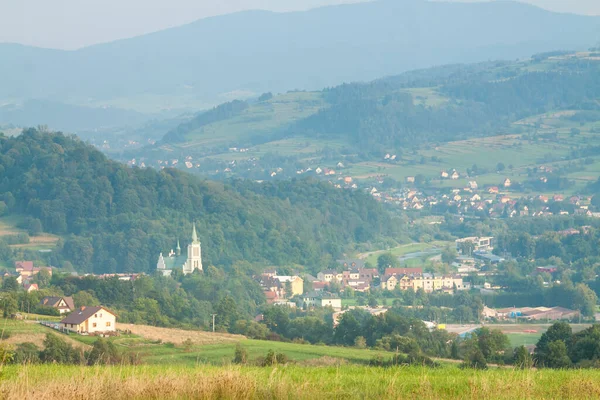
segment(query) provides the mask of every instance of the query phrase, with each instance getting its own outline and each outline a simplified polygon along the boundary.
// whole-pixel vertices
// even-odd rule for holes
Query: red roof
[[[15,269],[21,269],[27,271],[33,271],[34,268],[33,261],[16,261],[15,264]]]
[[[265,293],[265,297],[268,299],[277,299],[277,293],[273,291],[267,291],[263,293]]]
[[[422,268],[386,268],[384,276],[385,275],[418,275],[422,274]]]
[[[327,282],[323,282],[315,281],[316,282],[312,282],[313,289],[316,290],[321,290],[325,288],[328,284]]]

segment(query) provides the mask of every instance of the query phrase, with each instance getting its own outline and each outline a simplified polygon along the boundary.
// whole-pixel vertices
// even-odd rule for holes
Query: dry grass
[[[41,333],[20,333],[11,336],[7,339],[2,340],[1,343],[13,346],[24,343],[29,342],[34,344],[40,348],[44,348],[43,342],[47,334]],[[61,339],[72,345],[73,347],[78,348],[85,350],[91,349],[92,347],[79,341],[73,339],[65,335],[60,335]]]
[[[246,338],[241,335],[237,335],[222,333],[217,333],[198,331],[192,331],[169,328],[163,328],[143,325],[123,324],[117,324],[117,330],[130,330],[133,334],[138,335],[150,340],[160,340],[164,342],[170,342],[176,344],[180,344],[189,339],[195,345],[234,343]]]
[[[128,400],[147,399],[371,399],[537,399],[569,399],[600,398],[600,371],[524,371],[502,370],[474,371],[448,367],[437,369],[414,367],[388,369],[352,366],[309,367],[289,366],[264,368],[227,366],[219,368],[215,367],[178,368],[162,366],[150,367],[74,367],[44,365],[3,368],[0,384],[0,398],[8,400],[19,399],[51,400],[100,399]]]

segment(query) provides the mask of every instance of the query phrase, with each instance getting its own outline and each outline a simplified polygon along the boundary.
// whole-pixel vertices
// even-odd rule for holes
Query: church
[[[162,253],[160,253],[157,264],[157,270],[164,276],[170,276],[172,272],[175,268],[181,268],[184,274],[189,274],[197,270],[203,271],[202,264],[201,245],[197,235],[195,223],[193,224],[192,241],[187,248],[187,256],[181,254],[181,248],[178,239],[176,250],[172,250],[167,257],[164,257]]]

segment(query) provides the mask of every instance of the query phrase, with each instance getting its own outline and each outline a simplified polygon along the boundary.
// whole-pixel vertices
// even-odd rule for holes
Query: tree
[[[35,218],[31,218],[28,223],[27,227],[29,236],[37,236],[42,233],[43,230],[41,221],[39,219]]]
[[[455,248],[451,248],[447,245],[442,251],[441,258],[443,263],[449,264],[453,262],[457,255],[457,252]]]
[[[546,359],[545,365],[550,368],[560,369],[569,368],[572,364],[570,359],[567,353],[567,347],[564,341],[560,340],[556,340],[549,343],[548,348],[548,353]]]
[[[36,282],[39,286],[39,288],[46,288],[50,285],[51,277],[50,273],[45,269],[42,269],[39,273],[34,276],[34,282]]]
[[[79,291],[73,295],[73,299],[76,307],[89,306],[96,306],[100,305],[100,301],[96,298],[95,298],[93,294],[88,291]]]
[[[79,350],[75,349],[62,338],[52,333],[48,333],[43,343],[44,345],[44,349],[40,354],[40,358],[42,362],[49,363],[78,364],[81,363],[82,355]]]
[[[368,306],[372,308],[374,308],[378,306],[378,301],[374,296],[370,296],[368,300]]]
[[[473,347],[467,354],[465,358],[463,363],[463,367],[477,369],[487,369],[487,363],[485,358],[483,354],[479,348]]]
[[[383,275],[385,272],[386,268],[394,268],[398,266],[399,265],[399,261],[398,260],[393,254],[389,253],[384,253],[379,256],[377,260],[377,266],[379,273]]]
[[[501,162],[499,162],[496,167],[496,170],[499,172],[501,172],[505,170],[505,165]]]
[[[560,341],[567,344],[571,339],[572,335],[572,330],[569,324],[561,321],[553,324],[541,337],[537,343],[534,352],[534,358],[537,365],[541,367],[548,366],[550,355],[550,343]]]
[[[2,285],[2,291],[7,292],[13,292],[19,289],[19,285],[16,278],[11,276],[10,276],[3,278]]]
[[[530,369],[533,365],[533,360],[529,352],[525,346],[517,346],[514,351],[513,362],[515,366],[520,369]]]
[[[7,318],[18,311],[18,305],[17,301],[14,297],[10,296],[8,296],[2,300],[3,314],[4,318]]]

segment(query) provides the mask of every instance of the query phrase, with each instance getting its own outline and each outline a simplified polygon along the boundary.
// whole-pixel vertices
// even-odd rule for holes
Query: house
[[[27,283],[23,285],[24,289],[27,293],[31,293],[31,292],[39,290],[38,284],[31,284]]]
[[[69,296],[65,297],[55,296],[46,296],[40,300],[40,305],[54,308],[58,309],[61,314],[68,313],[76,309],[75,308],[73,298]]]
[[[398,279],[393,275],[385,275],[381,280],[381,289],[391,291],[395,289],[398,284]]]
[[[33,262],[31,261],[15,261],[15,271],[23,278],[28,278],[38,274],[42,271],[45,271],[52,275],[52,269],[48,267],[34,267]]]
[[[488,189],[488,193],[491,194],[498,194],[499,192],[499,188],[497,186],[493,186],[489,188]]]
[[[275,303],[279,298],[277,293],[278,292],[269,290],[270,291],[265,291],[264,293],[266,300],[267,304],[269,304],[270,305]]]
[[[457,251],[462,251],[464,243],[472,243],[473,247],[473,252],[480,251],[493,251],[493,237],[467,237],[465,238],[457,239],[455,242]]]
[[[73,332],[82,334],[113,332],[116,330],[116,315],[109,310],[101,306],[94,307],[84,306],[73,312],[60,322],[60,329],[64,331]]]
[[[384,276],[397,275],[420,275],[423,273],[422,268],[386,268]]]
[[[415,177],[413,176],[410,176],[406,177],[406,183],[415,183]]]
[[[304,295],[303,300],[305,306],[310,308],[311,307],[325,307],[329,306],[336,310],[341,310],[341,299],[337,296],[327,293],[312,292]]]
[[[474,190],[478,189],[478,185],[476,181],[469,181],[469,188],[473,190]]]
[[[446,171],[441,171],[441,178],[448,178],[449,176],[448,172]]]
[[[512,184],[511,180],[508,178],[506,178],[503,183],[503,186],[506,188],[510,187]]]
[[[453,180],[455,180],[459,179],[460,176],[458,172],[456,171],[454,171],[451,176],[452,181]]]
[[[317,274],[317,278],[319,281],[326,282],[331,282],[335,280],[336,281],[341,282],[343,278],[343,275],[334,270],[324,270],[326,271],[322,271]]]
[[[301,295],[304,291],[303,287],[304,283],[303,279],[298,276],[275,276],[274,278],[276,279],[285,286],[289,282],[291,289],[291,293],[286,293],[286,297],[287,296]]]

